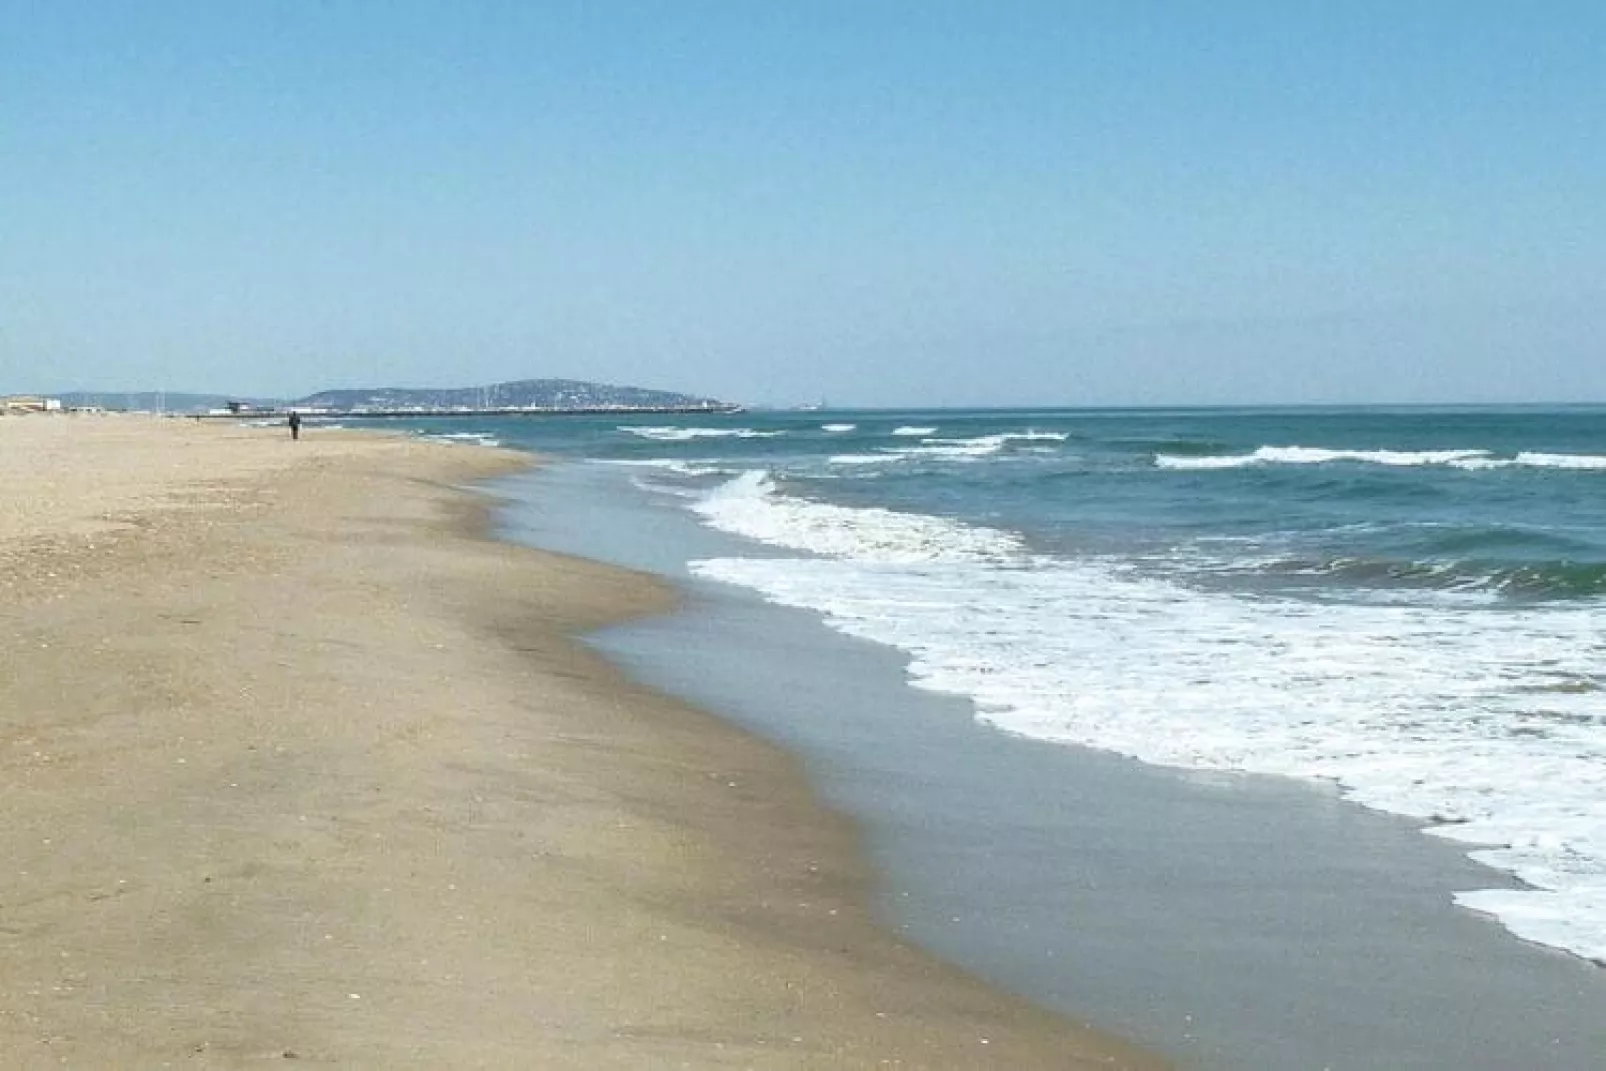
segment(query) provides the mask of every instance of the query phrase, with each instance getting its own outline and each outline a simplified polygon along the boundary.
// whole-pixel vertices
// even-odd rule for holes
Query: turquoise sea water
[[[787,412],[685,417],[547,417],[419,422],[418,430],[627,467],[643,492],[677,503],[706,524],[747,539],[753,553],[696,562],[696,572],[820,614],[836,629],[906,651],[913,685],[967,697],[981,721],[1048,747],[1072,742],[1163,765],[1328,779],[1363,804],[1423,819],[1430,833],[1463,842],[1477,859],[1521,877],[1528,889],[1466,889],[1457,899],[1536,941],[1606,963],[1606,484],[1606,409],[1521,409]]]

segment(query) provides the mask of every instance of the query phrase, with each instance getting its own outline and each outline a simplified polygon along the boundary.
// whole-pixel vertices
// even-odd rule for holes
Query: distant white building
[[[39,396],[15,395],[0,398],[0,410],[7,414],[17,414],[43,412],[60,412],[64,408],[61,399]]]

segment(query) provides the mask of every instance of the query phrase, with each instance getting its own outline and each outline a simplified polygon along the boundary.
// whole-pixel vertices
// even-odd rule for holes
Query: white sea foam
[[[923,439],[919,445],[892,449],[888,452],[905,457],[962,461],[979,459],[995,455],[1003,449],[1005,443],[995,437],[987,437],[987,442],[980,439]]]
[[[1213,455],[1199,456],[1188,456],[1159,454],[1155,458],[1155,465],[1162,469],[1199,470],[1234,469],[1259,464],[1262,460],[1253,455],[1218,456]]]
[[[691,476],[701,476],[731,471],[720,462],[713,460],[676,459],[668,458],[649,458],[647,459],[593,459],[591,463],[616,467],[666,470],[680,475]]]
[[[774,493],[775,486],[768,472],[753,469],[707,494],[693,508],[716,527],[761,541],[817,553],[883,563],[917,563],[954,560],[977,561],[1007,561],[1021,554],[1020,540],[1008,533],[917,514],[907,514],[888,510],[839,507]]]
[[[920,437],[934,434],[938,429],[933,426],[901,426],[894,429],[890,434],[900,437]]]
[[[1154,465],[1161,468],[1184,470],[1226,469],[1279,464],[1322,464],[1340,461],[1395,466],[1420,466],[1443,465],[1471,471],[1480,471],[1517,466],[1577,470],[1606,470],[1606,456],[1596,455],[1523,452],[1508,458],[1492,457],[1490,451],[1477,449],[1416,451],[1382,450],[1341,450],[1293,446],[1285,447],[1263,446],[1248,454],[1192,456],[1157,454]]]
[[[981,719],[1020,735],[1117,751],[1157,764],[1330,779],[1363,804],[1435,822],[1430,832],[1477,846],[1474,857],[1519,876],[1532,890],[1466,891],[1458,902],[1494,915],[1520,936],[1606,962],[1606,825],[1598,818],[1606,796],[1606,682],[1600,674],[1606,639],[1597,609],[1580,606],[1448,608],[1440,604],[1322,605],[1202,591],[1109,563],[1033,558],[1011,534],[924,516],[832,506],[779,494],[764,473],[747,473],[693,507],[719,528],[820,557],[712,560],[696,564],[699,574],[753,587],[774,601],[820,611],[838,630],[905,649],[918,685],[971,697]]]
[[[1455,460],[1450,462],[1452,466],[1472,471],[1517,467],[1544,468],[1570,470],[1606,470],[1606,456],[1563,454],[1532,452],[1522,452],[1510,458],[1475,457]]]
[[[623,425],[617,430],[643,438],[659,441],[686,441],[704,438],[770,438],[782,436],[785,431],[775,430],[762,431],[750,428],[731,428]]]
[[[1599,470],[1606,469],[1606,456],[1594,455],[1580,455],[1528,452],[1522,452],[1515,457],[1514,462],[1519,465],[1563,469],[1582,469]]]
[[[1448,465],[1480,460],[1489,453],[1484,450],[1431,450],[1427,451],[1371,450],[1346,450],[1293,446],[1261,446],[1250,454],[1193,456],[1158,454],[1154,462],[1160,468],[1207,470],[1278,464],[1296,465],[1329,463],[1342,461],[1394,466]]]
[[[845,454],[833,455],[828,458],[829,462],[834,465],[858,465],[881,464],[897,460],[898,452],[885,452],[887,453],[863,454]]]
[[[1028,430],[969,437],[922,437],[920,445],[891,449],[887,452],[907,457],[959,461],[968,461],[997,455],[1015,442],[1037,443],[1062,442],[1069,438],[1067,433]]]
[[[850,432],[856,429],[857,425],[852,423],[833,423],[821,425],[821,430],[828,433],[837,434]]]
[[[423,437],[436,441],[440,441],[453,444],[472,445],[487,447],[496,447],[502,445],[501,440],[494,436],[487,433],[471,432],[426,433]]]

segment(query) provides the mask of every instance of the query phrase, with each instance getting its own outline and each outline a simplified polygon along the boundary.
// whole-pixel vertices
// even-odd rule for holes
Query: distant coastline
[[[291,405],[268,409],[246,408],[235,410],[215,410],[202,413],[176,414],[196,419],[255,419],[299,413],[304,416],[335,418],[376,419],[469,418],[535,416],[589,416],[615,414],[733,414],[745,412],[745,407],[731,403],[709,403],[697,405],[633,406],[629,405],[544,407],[532,406],[476,408],[376,408],[330,409]]]
[[[329,389],[292,399],[166,391],[124,392],[67,391],[51,397],[61,408],[148,411],[181,415],[231,418],[289,414],[292,410],[303,415],[353,417],[515,416],[528,414],[641,412],[648,413],[742,412],[742,406],[719,399],[673,391],[588,381],[549,378],[514,380],[479,386],[438,388],[422,387],[372,387]]]

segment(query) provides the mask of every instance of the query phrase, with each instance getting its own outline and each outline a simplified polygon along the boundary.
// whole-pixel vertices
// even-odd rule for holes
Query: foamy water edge
[[[1606,649],[1592,613],[1579,607],[1504,611],[1486,620],[1429,606],[1333,606],[1264,602],[1189,589],[1111,564],[1033,557],[1011,533],[894,511],[840,507],[779,494],[764,472],[748,472],[697,501],[693,508],[716,528],[818,557],[778,559],[725,558],[694,563],[697,574],[753,588],[773,601],[820,612],[835,629],[907,651],[914,684],[971,698],[980,720],[1022,736],[1119,752],[1154,764],[1332,780],[1355,802],[1434,823],[1426,831],[1473,846],[1472,857],[1522,878],[1530,889],[1462,891],[1455,901],[1493,916],[1518,936],[1606,963],[1606,835],[1592,814],[1592,801],[1606,798],[1606,737],[1589,682]],[[1511,744],[1536,695],[1547,713],[1545,741]]]

